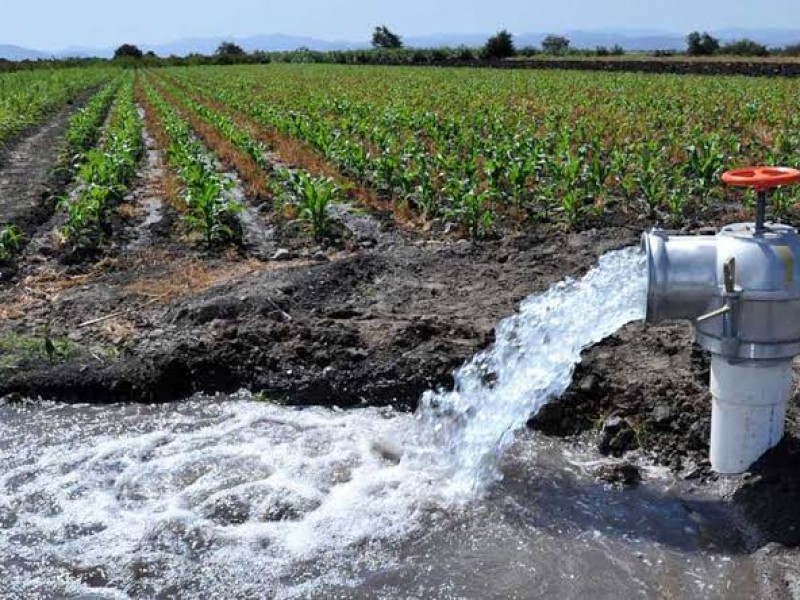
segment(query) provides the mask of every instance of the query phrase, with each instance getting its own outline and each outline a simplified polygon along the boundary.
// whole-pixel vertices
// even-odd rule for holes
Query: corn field
[[[404,205],[421,220],[456,215],[475,233],[490,226],[495,213],[513,213],[527,220],[554,219],[578,228],[587,216],[614,209],[652,219],[658,215],[678,223],[693,210],[704,209],[726,196],[718,177],[724,169],[756,163],[797,166],[800,162],[800,86],[795,81],[751,78],[555,72],[542,73],[313,66],[252,67],[175,69],[159,75],[167,85],[223,105],[312,148],[345,175],[390,201]]]
[[[242,198],[231,192],[236,183],[226,174],[234,172],[247,200],[270,211],[274,220],[297,219],[318,242],[329,235],[331,206],[340,203],[391,211],[405,226],[427,231],[433,223],[452,222],[464,236],[475,238],[547,221],[573,231],[615,222],[679,226],[734,205],[738,216],[751,210],[753,198],[724,189],[719,179],[723,170],[757,163],[800,167],[800,84],[790,79],[543,71],[539,72],[313,65],[160,68],[128,73],[107,68],[0,75],[0,143],[47,117],[67,102],[84,95],[85,101],[70,119],[64,150],[78,190],[60,203],[68,218],[61,231],[67,240],[91,245],[101,239],[107,211],[133,184],[142,149],[142,109],[175,178],[186,234],[208,247],[241,243]],[[793,189],[776,193],[772,206],[778,219],[791,216],[799,199]],[[5,246],[13,249],[17,237],[9,234]]]

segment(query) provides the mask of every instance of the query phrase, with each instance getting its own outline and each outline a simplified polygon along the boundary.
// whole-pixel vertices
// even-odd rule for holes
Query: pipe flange
[[[700,346],[714,354],[731,359],[746,361],[776,361],[792,359],[800,354],[800,342],[792,342],[771,344],[759,343],[752,343],[736,339],[734,344],[730,338],[721,338],[706,334],[696,329],[696,341]]]

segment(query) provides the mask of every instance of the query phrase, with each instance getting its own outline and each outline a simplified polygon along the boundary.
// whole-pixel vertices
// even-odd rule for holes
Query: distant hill
[[[44,53],[17,46],[0,44],[0,58],[13,61],[28,60],[34,60],[44,58],[48,56]]]
[[[368,43],[358,43],[343,41],[328,41],[310,37],[272,34],[246,37],[220,36],[209,38],[195,38],[180,40],[166,44],[152,45],[143,45],[142,49],[146,51],[151,50],[160,56],[184,56],[191,53],[212,54],[223,41],[233,41],[248,52],[260,50],[269,51],[289,51],[304,48],[319,51],[350,49],[369,47]]]
[[[257,50],[272,51],[288,51],[303,48],[320,51],[359,49],[369,47],[368,41],[332,41],[309,37],[277,34],[244,37],[222,36],[183,39],[168,43],[151,45],[145,44],[139,46],[145,51],[152,51],[161,56],[185,56],[191,53],[212,54],[222,41],[233,41],[249,52]],[[558,33],[570,39],[573,47],[590,49],[599,46],[611,46],[618,44],[630,51],[650,51],[660,49],[685,49],[685,34],[640,30],[617,30],[591,31],[575,30]],[[748,38],[771,47],[778,47],[800,43],[800,29],[755,29],[740,28],[719,30],[710,32],[725,42],[737,39]],[[0,58],[16,60],[46,58],[51,56],[64,57],[94,57],[109,58],[113,56],[114,48],[71,47],[50,53],[9,45],[0,45]],[[463,46],[477,47],[484,44],[490,33],[476,34],[448,34],[444,33],[425,36],[404,36],[405,45],[412,47]],[[517,46],[539,46],[547,33],[524,33],[515,35]]]

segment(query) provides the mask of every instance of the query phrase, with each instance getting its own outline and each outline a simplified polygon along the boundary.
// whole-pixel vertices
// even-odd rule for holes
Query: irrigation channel
[[[523,427],[532,412],[567,388],[582,349],[603,339],[628,322],[644,317],[647,267],[637,249],[609,253],[583,280],[564,282],[524,302],[519,313],[499,325],[496,344],[459,370],[455,391],[426,393],[415,415],[374,408],[346,411],[317,408],[295,409],[258,401],[250,396],[195,398],[169,405],[72,406],[35,403],[0,406],[0,584],[3,598],[311,598],[706,597],[754,597],[756,576],[724,505],[694,492],[652,468],[643,486],[623,492],[598,482],[589,473],[598,460],[590,450],[537,437]]]

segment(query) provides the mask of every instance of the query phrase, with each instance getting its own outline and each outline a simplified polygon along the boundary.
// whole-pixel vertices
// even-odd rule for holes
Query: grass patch
[[[52,364],[66,361],[79,356],[83,353],[81,347],[65,338],[55,338],[48,336],[27,336],[15,334],[0,335],[0,368],[7,369],[16,368],[25,363],[38,362],[44,362]]]

